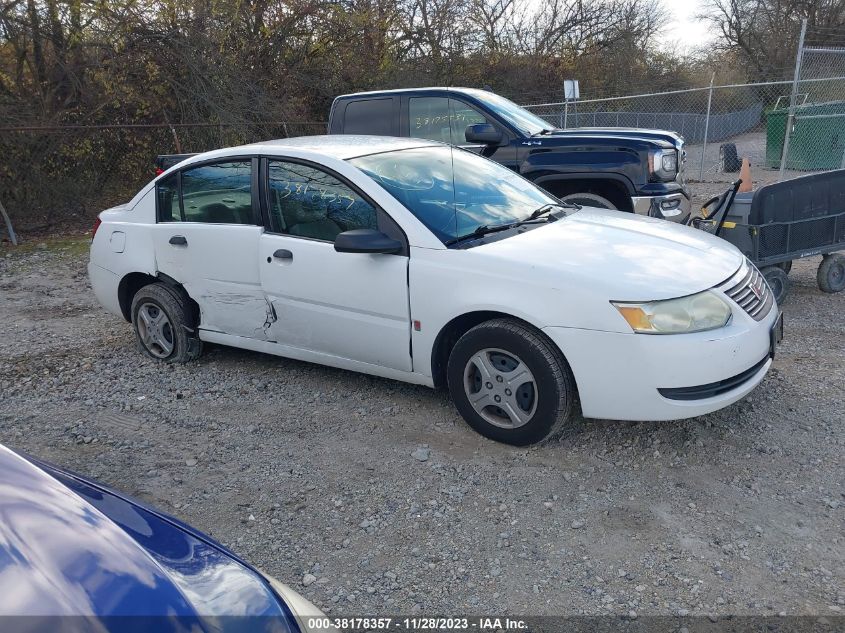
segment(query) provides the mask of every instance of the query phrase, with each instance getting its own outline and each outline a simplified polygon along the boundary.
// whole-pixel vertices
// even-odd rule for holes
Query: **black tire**
[[[577,204],[582,206],[595,207],[612,210],[618,210],[618,207],[605,197],[596,194],[585,192],[580,193],[573,193],[562,196],[560,200]]]
[[[131,307],[132,323],[138,345],[149,356],[168,363],[184,363],[195,359],[201,355],[202,343],[196,335],[194,319],[187,295],[177,289],[162,283],[155,283],[143,287],[135,294]],[[144,316],[158,318],[158,310],[164,317],[159,325],[147,326]]]
[[[482,323],[466,332],[457,342],[451,352],[447,368],[447,380],[451,396],[459,412],[471,427],[488,438],[511,445],[524,446],[558,437],[572,417],[577,398],[577,391],[572,373],[566,361],[555,345],[539,332],[515,320],[509,319],[496,319]],[[491,401],[496,390],[503,390],[503,397],[509,383],[505,380],[479,383],[478,394],[485,388],[492,389],[492,393],[484,394],[491,403],[482,407],[483,416],[470,401],[469,392],[471,385],[481,372],[475,370],[477,366],[471,366],[472,360],[488,352],[496,370],[497,354],[502,363],[507,356],[525,364],[533,380],[529,389],[530,395],[521,399],[530,410],[530,417],[523,407],[521,414],[528,418],[524,424],[515,428],[506,428],[491,422],[487,417],[502,420],[509,415]],[[512,400],[516,401],[526,394],[515,393]],[[520,391],[529,384],[515,385]],[[505,373],[497,373],[495,378],[503,377]]]
[[[726,143],[721,145],[719,150],[720,166],[723,172],[728,173],[738,172],[741,168],[742,163],[738,156],[738,152],[735,143]]]
[[[782,268],[787,275],[791,272],[793,262],[790,259],[789,261],[783,262],[779,264],[777,265]]]
[[[787,274],[780,265],[763,267],[760,271],[773,292],[775,301],[779,306],[783,303],[788,293],[790,284],[789,279]]]
[[[841,254],[830,254],[824,256],[817,272],[817,282],[819,287],[823,292],[830,293],[834,293],[841,292],[845,287],[845,257]]]

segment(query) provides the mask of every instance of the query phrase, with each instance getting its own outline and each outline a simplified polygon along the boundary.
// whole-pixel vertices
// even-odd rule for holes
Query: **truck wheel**
[[[131,308],[132,323],[140,349],[152,357],[170,363],[183,363],[197,358],[201,354],[202,344],[193,331],[194,325],[190,316],[190,309],[184,296],[175,289],[161,283],[156,283],[142,287],[134,296]]]
[[[571,370],[559,350],[541,335],[518,321],[507,319],[495,319],[476,326],[462,336],[451,351],[447,368],[447,379],[450,392],[457,409],[470,426],[488,438],[512,445],[525,446],[558,436],[572,416],[577,392]]]
[[[780,265],[763,267],[760,271],[773,292],[774,298],[777,304],[781,305],[787,296],[789,288],[789,282],[788,275]]]
[[[817,272],[817,282],[819,287],[823,292],[830,293],[836,293],[845,289],[845,256],[838,254],[832,254],[824,256]]]
[[[739,171],[741,168],[741,162],[738,156],[737,148],[734,143],[726,143],[719,146],[719,164],[722,172],[727,173],[733,173]]]
[[[605,198],[596,194],[585,192],[583,193],[576,193],[568,194],[560,198],[562,201],[574,203],[583,206],[602,208],[612,210],[618,210],[618,207],[613,204],[612,202]]]

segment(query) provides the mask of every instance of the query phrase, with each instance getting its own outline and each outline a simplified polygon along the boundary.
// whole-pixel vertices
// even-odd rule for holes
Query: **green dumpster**
[[[821,103],[812,103],[796,107],[793,130],[790,138],[789,153],[786,164],[786,169],[806,171],[839,169],[844,166],[845,156],[845,101],[832,101]],[[766,163],[771,168],[778,168],[780,165],[789,108],[781,108],[769,112],[767,116],[767,132]]]

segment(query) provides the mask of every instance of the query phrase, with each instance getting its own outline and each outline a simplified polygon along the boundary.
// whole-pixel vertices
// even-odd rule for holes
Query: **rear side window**
[[[364,134],[393,136],[393,98],[383,98],[381,99],[357,100],[348,103],[345,110],[343,134]]]
[[[186,222],[240,224],[255,224],[252,208],[252,170],[251,161],[245,160],[204,165],[181,171],[182,210]]]
[[[156,188],[157,195],[158,217],[158,222],[178,222],[182,220],[179,201],[178,182],[178,177],[175,173],[158,181]]]

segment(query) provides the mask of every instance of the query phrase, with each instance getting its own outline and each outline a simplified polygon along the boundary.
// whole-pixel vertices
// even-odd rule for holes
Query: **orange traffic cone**
[[[740,173],[740,178],[742,182],[738,190],[740,192],[751,192],[753,189],[753,183],[751,178],[750,163],[748,158],[743,158]]]

